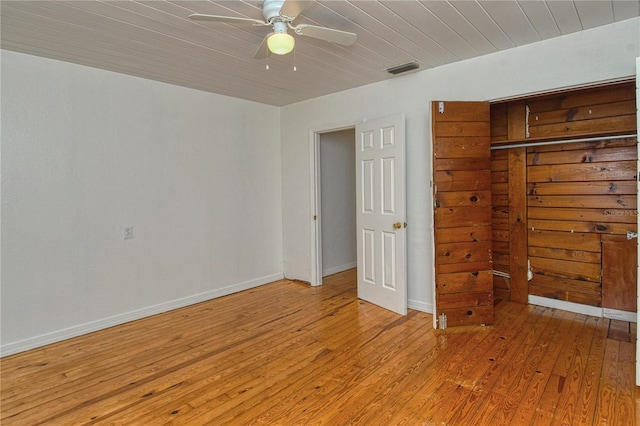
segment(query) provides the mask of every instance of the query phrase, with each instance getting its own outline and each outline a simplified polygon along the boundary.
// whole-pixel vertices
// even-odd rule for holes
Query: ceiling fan
[[[286,54],[292,51],[295,43],[295,38],[288,33],[288,29],[292,29],[295,34],[319,39],[346,46],[353,44],[358,36],[354,33],[323,27],[305,24],[293,25],[292,23],[301,12],[313,2],[308,0],[264,0],[263,7],[263,20],[248,18],[200,14],[192,14],[188,17],[194,20],[258,25],[263,26],[271,26],[274,30],[265,36],[254,56],[255,59],[267,58],[270,52],[280,55]]]

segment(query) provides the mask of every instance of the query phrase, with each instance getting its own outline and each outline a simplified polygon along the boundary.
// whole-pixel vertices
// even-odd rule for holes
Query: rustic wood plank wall
[[[557,137],[562,136],[617,134],[636,130],[635,86],[632,82],[609,86],[579,90],[527,100],[527,104],[529,108],[529,138]]]
[[[526,156],[526,198],[509,192],[509,177],[508,149],[496,150],[492,153],[493,247],[495,270],[512,273],[511,280],[494,275],[494,286],[497,296],[513,297],[513,239],[504,235],[505,223],[509,223],[508,212],[523,197],[526,210],[528,255],[534,275],[528,286],[529,294],[596,306],[602,305],[602,235],[623,235],[629,230],[636,232],[637,203],[636,184],[637,137],[612,140],[600,140],[529,147]],[[543,96],[525,100],[525,117],[515,117],[513,112],[523,100],[493,104],[491,108],[491,128],[492,146],[552,139],[598,137],[636,133],[635,87],[632,82]],[[525,121],[525,138],[514,138],[510,129],[520,129]]]
[[[530,294],[601,307],[602,297],[602,246],[601,239],[603,234],[624,234],[628,230],[636,231],[637,198],[635,181],[637,153],[636,137],[620,140],[554,145],[528,149],[527,158],[528,171],[527,186],[529,255],[534,276],[530,284]]]
[[[492,224],[493,236],[492,240],[493,266],[494,270],[508,275],[510,271],[509,215],[508,150],[497,150],[491,152],[491,183],[492,205]],[[490,117],[491,142],[508,140],[507,129],[508,118],[507,113],[507,103],[491,104]],[[494,275],[493,279],[494,289],[494,296],[505,299],[510,301],[510,278],[502,275]]]

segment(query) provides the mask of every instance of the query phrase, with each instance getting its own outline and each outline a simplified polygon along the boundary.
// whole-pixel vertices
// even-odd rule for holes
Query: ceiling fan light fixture
[[[283,33],[275,33],[269,36],[267,40],[267,44],[269,49],[272,53],[280,55],[284,55],[289,53],[293,50],[295,43],[294,37],[289,34],[285,32]]]

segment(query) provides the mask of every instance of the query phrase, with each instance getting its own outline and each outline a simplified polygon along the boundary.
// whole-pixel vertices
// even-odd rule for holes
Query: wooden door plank
[[[491,226],[477,226],[470,229],[468,228],[446,228],[436,229],[434,233],[437,239],[442,243],[467,242],[492,241],[492,230]]]
[[[434,171],[434,185],[437,192],[444,191],[469,190],[490,190],[491,186],[491,170],[474,170],[464,171],[458,170],[456,171]],[[435,164],[434,168],[438,166]]]
[[[483,137],[470,138],[466,137],[442,137],[434,141],[434,154],[439,157],[451,159],[454,158],[466,158],[479,156],[484,159],[486,149],[487,139],[489,138]]]
[[[433,121],[438,126],[439,130],[438,137],[480,137],[489,141],[489,122],[464,122],[458,121],[448,122],[440,120],[441,121]]]
[[[602,235],[602,306],[606,308],[616,309],[624,311],[637,312],[637,239],[628,240],[625,235]]]
[[[489,291],[492,287],[492,273],[489,271],[483,271],[479,272],[474,271],[470,272],[458,272],[446,274],[439,274],[439,281],[440,289],[443,294],[450,293],[460,293],[466,291]]]
[[[492,213],[491,204],[491,160],[489,130],[489,104],[482,102],[432,102],[434,195],[435,286],[437,319],[434,324],[439,321],[439,315],[444,314],[447,318],[447,326],[475,324],[490,324],[493,320],[493,289],[492,285],[491,234]]]
[[[491,226],[492,211],[490,205],[480,206],[446,207],[435,205],[439,215],[434,220],[435,224],[437,228],[472,228],[478,226],[484,227]]]

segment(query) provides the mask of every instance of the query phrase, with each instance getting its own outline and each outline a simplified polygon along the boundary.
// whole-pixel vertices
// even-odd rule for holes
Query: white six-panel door
[[[406,253],[405,180],[405,146],[404,115],[401,114],[365,122],[356,126],[357,226],[358,297],[402,315],[407,314]]]

